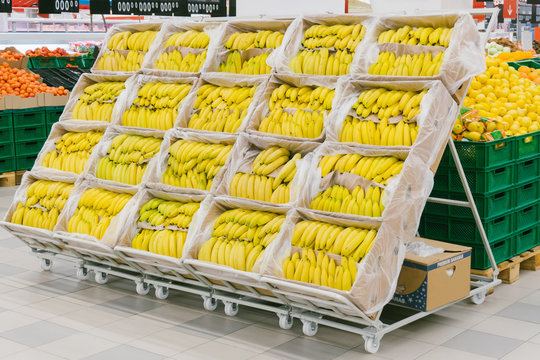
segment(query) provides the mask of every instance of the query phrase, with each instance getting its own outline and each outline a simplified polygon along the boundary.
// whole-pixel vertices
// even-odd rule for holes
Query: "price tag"
[[[0,0],[0,13],[11,13],[12,11],[12,0]]]
[[[64,12],[79,13],[79,0],[39,0],[38,3],[39,13],[44,14],[58,14]]]
[[[141,1],[129,0],[112,0],[112,14],[137,15],[147,15],[158,14],[159,8],[160,0],[145,0]]]
[[[187,0],[186,8],[184,9],[187,16],[194,14],[205,14],[213,16],[227,16],[227,5],[226,0]]]
[[[108,0],[90,0],[90,13],[93,14],[110,14],[111,12],[111,8],[110,1]]]
[[[185,1],[177,0],[161,0],[159,4],[159,9],[156,15],[169,16],[180,15],[181,10]]]

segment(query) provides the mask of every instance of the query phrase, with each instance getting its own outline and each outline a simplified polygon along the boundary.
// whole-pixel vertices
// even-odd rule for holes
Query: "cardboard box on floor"
[[[15,61],[9,60],[7,60],[0,55],[0,64],[7,62],[8,64],[11,68],[26,69],[28,64],[29,58],[29,57],[25,55],[24,57],[20,59]],[[3,51],[10,51],[14,53],[21,53],[14,47],[5,47],[7,48],[0,50]]]
[[[423,311],[429,311],[449,303],[466,297],[470,291],[470,280],[471,248],[454,244],[420,238],[416,238],[412,241],[423,241],[427,244],[436,247],[443,247],[444,253],[423,257],[407,252],[398,281],[396,291],[393,298],[393,302]]]

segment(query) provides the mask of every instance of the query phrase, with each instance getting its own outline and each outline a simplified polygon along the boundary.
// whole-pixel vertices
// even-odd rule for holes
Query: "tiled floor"
[[[464,302],[386,335],[377,354],[369,355],[364,352],[362,337],[321,326],[316,336],[309,338],[303,335],[298,320],[291,331],[279,329],[276,315],[241,307],[239,314],[233,318],[224,315],[222,305],[214,312],[205,312],[200,298],[173,291],[167,301],[158,301],[151,295],[144,297],[136,295],[132,282],[112,278],[108,285],[98,285],[92,280],[82,282],[75,279],[75,270],[65,264],[55,263],[52,272],[41,271],[39,262],[22,243],[0,229],[0,359],[87,359],[91,360],[218,359],[252,360],[303,359],[318,360],[328,359],[351,360],[362,359],[437,360],[502,359],[507,360],[538,359],[540,355],[540,272],[521,272],[519,281],[511,285],[502,285],[479,306]],[[14,188],[0,188],[0,214],[2,218],[9,205]]]

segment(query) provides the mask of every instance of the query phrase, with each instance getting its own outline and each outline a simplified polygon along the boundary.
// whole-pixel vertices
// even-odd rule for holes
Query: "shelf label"
[[[39,14],[58,14],[63,12],[78,13],[79,11],[79,0],[39,0],[38,3]]]
[[[110,14],[111,12],[111,8],[110,1],[108,0],[90,0],[90,13],[93,14]]]
[[[0,13],[11,13],[12,11],[12,0],[0,0]]]
[[[150,15],[173,16],[189,16],[195,14],[207,14],[213,16],[227,16],[227,9],[226,0],[149,0],[145,1],[125,0],[112,0],[112,13],[124,15]]]

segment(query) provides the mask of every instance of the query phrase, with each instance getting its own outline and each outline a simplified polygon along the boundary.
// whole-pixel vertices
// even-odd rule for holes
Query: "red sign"
[[[503,11],[503,18],[516,18],[517,16],[517,0],[504,0]]]

